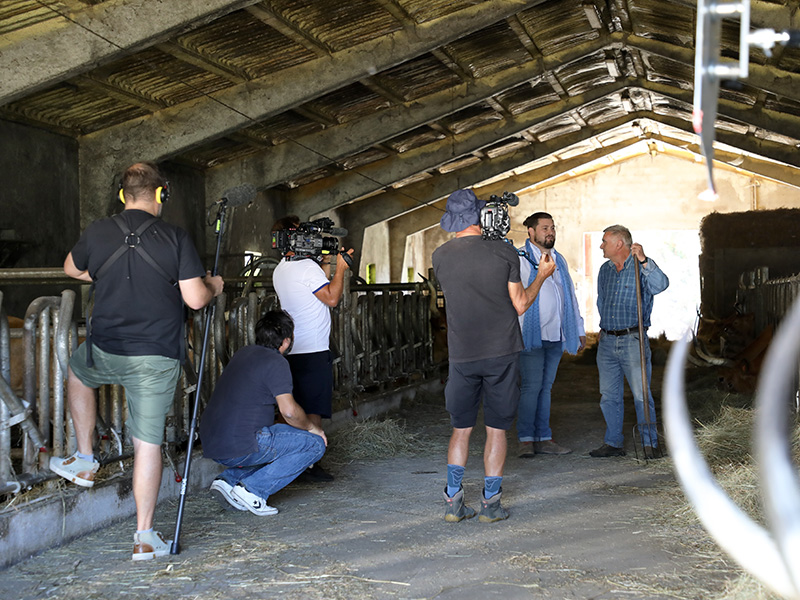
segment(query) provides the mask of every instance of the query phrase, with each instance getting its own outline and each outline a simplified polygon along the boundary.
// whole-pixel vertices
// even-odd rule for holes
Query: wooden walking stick
[[[651,419],[651,415],[649,399],[650,395],[647,375],[646,362],[645,332],[643,324],[643,305],[642,300],[640,263],[636,256],[633,256],[634,261],[636,297],[639,340],[640,361],[643,399],[644,426],[648,435],[649,444],[645,444],[645,437],[641,429],[642,425],[638,423],[634,428],[634,439],[637,429],[639,433],[639,444],[633,441],[638,460],[638,446],[641,445],[644,458],[654,458],[654,456],[648,456],[645,447],[649,445],[652,449],[653,454],[662,452],[658,439],[657,427]]]

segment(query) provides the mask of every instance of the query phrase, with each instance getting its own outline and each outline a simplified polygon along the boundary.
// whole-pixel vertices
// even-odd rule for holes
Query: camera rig
[[[334,227],[332,219],[325,217],[311,221],[299,223],[296,228],[283,230],[272,231],[272,248],[280,251],[283,256],[292,251],[293,255],[286,258],[290,260],[297,260],[305,258],[313,258],[319,262],[325,256],[339,254],[340,247],[338,238],[333,236],[345,237],[348,233],[347,229]],[[349,255],[343,254],[348,265],[352,264]],[[327,232],[330,236],[324,236]]]
[[[491,195],[489,200],[480,211],[480,222],[482,238],[489,240],[505,240],[506,236],[510,230],[511,224],[507,206],[517,206],[519,203],[519,199],[515,194],[505,191],[501,196]]]

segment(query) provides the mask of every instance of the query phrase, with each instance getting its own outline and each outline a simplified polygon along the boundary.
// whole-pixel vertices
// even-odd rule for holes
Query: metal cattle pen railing
[[[737,296],[737,303],[743,313],[753,313],[755,317],[755,326],[757,334],[769,325],[776,326],[789,311],[796,298],[800,297],[800,275],[796,274],[792,276],[773,279],[769,279],[769,268],[761,267],[741,274]]]
[[[683,369],[688,351],[688,341],[676,343],[670,353],[664,385],[664,395],[666,432],[675,469],[682,486],[702,524],[720,546],[741,566],[777,595],[789,599],[800,600],[800,485],[792,441],[797,425],[797,415],[791,413],[790,406],[797,407],[800,355],[800,275],[770,280],[766,267],[742,274],[737,301],[741,312],[754,314],[757,333],[769,326],[776,327],[776,334],[771,343],[761,370],[755,401],[754,453],[765,516],[765,523],[753,521],[728,495],[716,480],[696,443],[687,405]]]
[[[68,359],[85,330],[73,318],[76,293],[67,289],[59,296],[39,297],[30,304],[21,329],[10,328],[0,295],[0,495],[14,494],[55,477],[46,467],[49,456],[73,453],[76,446],[65,394]],[[358,402],[366,394],[390,390],[402,384],[422,380],[434,372],[428,288],[423,284],[387,284],[351,286],[346,278],[343,299],[332,311],[332,347],[334,378],[334,410],[348,407],[356,414]],[[263,313],[280,305],[268,279],[261,284],[239,278],[232,282],[226,279],[226,292],[215,299],[216,305],[209,344],[201,406],[205,404],[221,372],[236,349],[255,341],[255,324]],[[174,464],[174,454],[187,440],[203,333],[204,320],[200,311],[191,314],[185,330],[187,357],[165,428],[165,448],[168,460]],[[133,451],[124,425],[126,412],[123,390],[117,386],[101,386],[98,396],[98,452],[103,465],[129,457]],[[11,387],[18,370],[23,374],[21,386]],[[245,298],[237,292],[237,285],[247,290]]]

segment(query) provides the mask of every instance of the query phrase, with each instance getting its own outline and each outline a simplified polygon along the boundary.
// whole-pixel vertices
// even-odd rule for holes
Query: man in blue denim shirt
[[[608,261],[601,266],[598,276],[598,295],[597,304],[600,315],[600,334],[597,356],[601,397],[600,406],[607,425],[603,445],[589,453],[594,457],[624,456],[623,415],[624,378],[628,380],[633,395],[639,427],[644,423],[644,403],[640,356],[634,259],[639,262],[641,276],[642,316],[645,333],[649,326],[654,296],[668,288],[669,280],[652,259],[647,257],[641,245],[633,243],[630,231],[620,224],[605,228],[601,248]],[[651,375],[651,357],[649,341],[646,337],[644,342],[650,413],[650,422],[655,423],[655,405],[649,386]],[[654,457],[653,449],[658,443],[653,426],[641,429],[645,456]]]

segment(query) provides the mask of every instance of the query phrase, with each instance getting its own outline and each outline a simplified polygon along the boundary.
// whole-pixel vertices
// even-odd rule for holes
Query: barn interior
[[[697,9],[694,0],[213,0],[169,3],[152,0],[11,0],[0,5],[0,177],[5,182],[0,203],[0,282],[3,313],[23,319],[34,299],[76,291],[75,316],[81,321],[81,288],[62,275],[62,262],[88,223],[123,209],[116,196],[123,168],[139,160],[156,161],[170,180],[171,196],[162,217],[187,229],[209,267],[213,262],[217,239],[208,214],[227,191],[247,183],[258,189],[253,203],[231,209],[219,256],[229,300],[242,294],[250,260],[277,257],[271,246],[271,224],[288,213],[307,221],[327,216],[349,233],[339,241],[355,250],[354,272],[368,284],[424,293],[433,250],[450,237],[438,227],[447,196],[456,189],[472,187],[481,199],[511,191],[519,196],[509,237],[519,244],[526,238],[522,220],[537,209],[552,213],[559,230],[557,246],[569,263],[589,329],[596,326],[594,282],[602,257],[597,250],[604,226],[624,223],[671,277],[670,295],[655,308],[653,334],[675,339],[702,318],[725,319],[742,307],[741,288],[798,273],[800,193],[800,49],[777,46],[769,52],[751,47],[749,77],[721,85],[715,131],[714,173],[719,197],[713,204],[699,198],[706,185],[706,166],[692,120]],[[799,0],[751,0],[751,29],[800,29]],[[739,58],[739,22],[728,18],[722,25],[721,57],[733,61]],[[436,369],[432,354],[412,357],[402,384],[426,381]],[[385,369],[359,388],[383,392],[395,383]],[[700,231],[708,216],[730,215],[724,225]],[[385,311],[417,310],[387,303]],[[353,387],[341,407],[352,404]],[[270,286],[265,268],[260,285]]]

